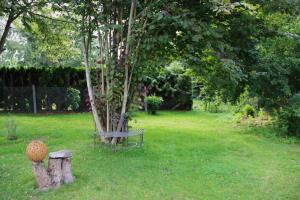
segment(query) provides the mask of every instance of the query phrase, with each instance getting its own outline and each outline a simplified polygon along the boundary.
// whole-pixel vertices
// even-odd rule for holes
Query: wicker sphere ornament
[[[27,157],[31,160],[35,162],[43,161],[43,160],[46,156],[48,154],[48,150],[46,145],[41,141],[37,140],[34,140],[28,145],[26,151]]]

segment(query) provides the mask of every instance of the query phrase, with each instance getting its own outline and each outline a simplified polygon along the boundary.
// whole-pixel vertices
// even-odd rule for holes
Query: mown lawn
[[[113,153],[107,150],[93,149],[91,134],[94,128],[90,114],[72,114],[43,116],[21,115],[16,115],[19,137],[18,141],[7,141],[4,136],[4,122],[7,115],[0,115],[0,199],[42,199],[65,200],[126,199],[130,200],[137,199],[251,199],[300,199],[300,143],[290,143],[289,140],[266,136],[271,135],[270,130],[263,128],[252,128],[238,127],[232,122],[230,114],[212,114],[201,112],[161,112],[156,116],[149,116],[143,113],[136,113],[132,125],[136,127],[142,127],[146,130],[145,137],[145,145],[142,150],[138,149]],[[31,167],[31,163],[25,156],[26,145],[33,139],[42,139],[48,146],[49,151],[54,151],[62,149],[69,149],[73,151],[73,172],[76,177],[75,183],[47,192],[40,192],[35,189],[36,184]]]

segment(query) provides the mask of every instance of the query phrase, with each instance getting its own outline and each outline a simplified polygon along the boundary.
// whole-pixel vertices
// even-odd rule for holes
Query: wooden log
[[[60,186],[62,181],[62,159],[58,158],[58,159],[49,158],[48,163],[48,171],[51,178],[51,186],[56,187]]]
[[[63,159],[62,164],[62,177],[63,175],[62,181],[65,183],[72,183],[74,180],[74,178],[72,174],[71,163],[71,158],[72,157]]]
[[[39,161],[41,162],[32,162],[32,165],[35,176],[37,180],[38,186],[38,188],[44,190],[44,189],[48,189],[51,185],[51,179],[46,169],[43,161]]]
[[[62,163],[61,164],[61,175],[62,175],[61,179],[61,183],[70,183],[74,181],[74,178],[72,174],[71,161],[72,156],[72,152],[67,150],[60,150],[62,151],[51,152],[49,155],[49,160],[52,159],[61,159]]]

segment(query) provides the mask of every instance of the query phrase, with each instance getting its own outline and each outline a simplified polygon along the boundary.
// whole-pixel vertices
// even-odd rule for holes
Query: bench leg
[[[114,144],[110,143],[109,146],[113,152],[116,152],[116,144]]]

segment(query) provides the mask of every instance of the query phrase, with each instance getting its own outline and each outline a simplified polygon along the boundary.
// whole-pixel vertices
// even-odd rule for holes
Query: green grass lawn
[[[156,116],[150,116],[143,113],[136,113],[132,123],[132,127],[143,127],[145,131],[145,148],[113,153],[108,150],[94,149],[91,134],[94,128],[90,114],[74,114],[41,116],[23,115],[17,115],[19,139],[15,141],[6,141],[4,125],[6,115],[0,115],[0,199],[42,199],[67,200],[126,199],[130,200],[137,199],[251,199],[300,199],[300,146],[299,142],[291,143],[286,139],[267,136],[272,135],[267,128],[255,128],[238,127],[232,122],[230,113],[214,114],[200,112],[161,112]],[[36,185],[30,162],[26,157],[25,153],[26,145],[33,139],[43,140],[48,146],[49,151],[68,149],[73,150],[73,172],[76,177],[75,183],[63,186],[59,189],[42,192],[35,189]]]

